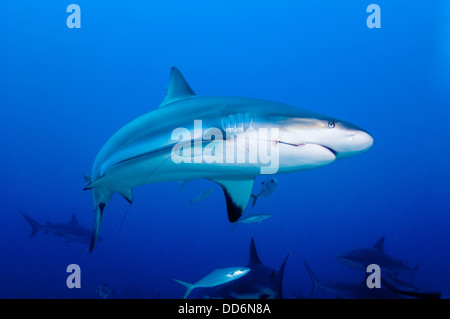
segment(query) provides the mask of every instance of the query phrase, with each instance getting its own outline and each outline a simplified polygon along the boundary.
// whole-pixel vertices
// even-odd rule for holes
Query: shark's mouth
[[[287,142],[279,141],[280,144],[283,144],[296,147],[303,146],[309,144],[313,144],[324,148],[328,150],[337,158],[338,152],[331,148],[327,146],[321,144],[313,143],[306,143],[296,144]]]
[[[325,146],[326,145],[316,144],[323,147],[327,149],[337,157],[338,156],[338,152],[329,147]]]

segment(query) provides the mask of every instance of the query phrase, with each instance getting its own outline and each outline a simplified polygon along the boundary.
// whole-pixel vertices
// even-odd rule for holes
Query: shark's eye
[[[335,123],[333,121],[329,121],[328,124],[328,128],[334,128],[335,127]]]

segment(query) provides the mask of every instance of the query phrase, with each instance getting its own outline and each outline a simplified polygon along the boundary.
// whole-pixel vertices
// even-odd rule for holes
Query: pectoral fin
[[[233,223],[237,221],[242,215],[248,204],[251,194],[254,182],[253,178],[249,179],[236,179],[218,180],[214,180],[214,182],[218,183],[223,189],[226,200],[228,216],[229,221]]]

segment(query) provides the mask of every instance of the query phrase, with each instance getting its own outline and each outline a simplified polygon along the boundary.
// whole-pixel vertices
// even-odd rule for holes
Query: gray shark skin
[[[25,214],[20,212],[33,229],[30,235],[30,238],[34,237],[41,230],[45,232],[45,234],[52,233],[56,236],[66,239],[66,242],[77,242],[85,244],[89,244],[91,239],[91,231],[84,227],[79,224],[74,214],[73,214],[70,222],[66,223],[60,223],[56,224],[48,222],[45,224],[40,224],[35,220]],[[100,236],[98,240],[102,240]]]
[[[310,277],[313,288],[311,294],[311,298],[318,288],[324,289],[324,291],[333,295],[337,298],[346,299],[408,299],[412,297],[388,289],[382,286],[381,288],[368,288],[365,281],[360,283],[347,283],[330,281],[321,283],[305,260],[304,264]]]
[[[421,288],[417,287],[411,283],[402,280],[392,275],[382,276],[381,281],[383,286],[392,291],[408,296],[421,299],[441,299],[441,292],[430,292],[426,291]]]
[[[262,264],[257,253],[253,237],[252,237],[250,248],[250,255],[248,264],[246,267],[250,268],[248,274],[238,279],[222,285],[211,288],[199,288],[196,292],[191,295],[192,299],[283,299],[282,288],[282,284],[285,267],[289,254],[286,257],[279,269],[274,269]]]
[[[85,176],[87,184],[85,190],[92,190],[95,216],[90,249],[91,253],[98,236],[104,209],[114,193],[118,193],[131,203],[133,198],[131,189],[140,185],[169,181],[186,181],[203,178],[213,180],[222,187],[225,197],[229,221],[234,222],[238,220],[247,206],[250,199],[255,177],[262,174],[263,170],[276,162],[276,170],[271,173],[284,173],[301,171],[321,167],[331,163],[335,160],[359,154],[369,149],[373,143],[373,138],[364,130],[350,123],[328,116],[280,103],[248,98],[234,97],[204,97],[196,95],[188,84],[179,70],[173,67],[171,71],[169,83],[165,98],[158,108],[143,115],[128,123],[115,133],[104,145],[96,156],[90,176]],[[199,149],[203,152],[211,146],[212,136],[204,137],[207,132],[211,133],[211,129],[222,134],[224,145],[238,148],[238,138],[250,130],[257,131],[278,132],[277,136],[261,135],[248,141],[249,147],[240,156],[250,157],[250,149],[276,146],[279,151],[278,157],[269,163],[263,161],[253,162],[195,162],[200,156],[193,154],[194,162],[176,162],[172,157],[174,148],[179,142]],[[183,128],[190,136],[189,140],[179,139],[174,141],[173,134],[177,128]],[[202,123],[200,135],[196,126],[196,120]],[[228,138],[228,134],[231,134],[237,138]],[[216,149],[219,155],[222,150]]]
[[[374,246],[373,248],[364,248],[352,250],[335,257],[342,263],[350,267],[366,271],[368,265],[372,264],[376,264],[380,267],[383,274],[408,275],[412,277],[417,269],[409,266],[403,261],[386,254],[383,247],[384,245],[384,237],[381,237]]]

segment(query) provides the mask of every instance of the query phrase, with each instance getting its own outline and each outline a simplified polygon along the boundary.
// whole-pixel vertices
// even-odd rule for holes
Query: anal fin
[[[132,188],[128,187],[122,187],[115,190],[115,191],[119,193],[131,204],[133,200],[132,192]]]

